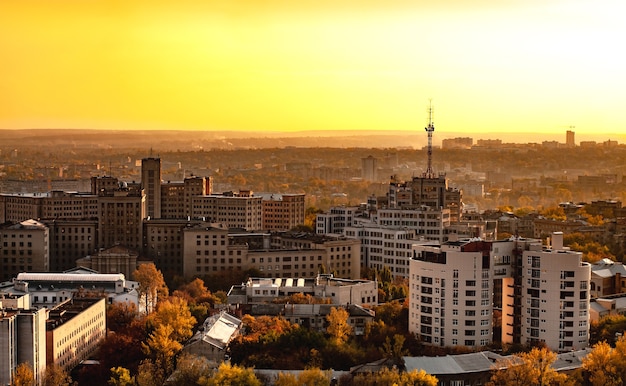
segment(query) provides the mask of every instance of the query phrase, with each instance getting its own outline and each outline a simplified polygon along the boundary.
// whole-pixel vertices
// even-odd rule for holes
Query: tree
[[[494,386],[500,385],[505,386],[517,385],[520,386],[537,385],[541,386],[548,385],[560,385],[565,384],[568,379],[566,375],[557,373],[551,366],[556,359],[557,355],[546,348],[538,348],[534,347],[530,352],[517,354],[510,358],[501,359],[496,362],[492,376],[488,384]]]
[[[35,386],[35,379],[31,363],[23,362],[17,366],[14,372],[13,377],[13,382],[10,384],[13,386]]]
[[[133,303],[129,302],[120,302],[111,304],[107,307],[106,314],[106,327],[112,331],[117,331],[126,327],[130,324],[137,318],[138,314],[137,306]]]
[[[583,368],[587,374],[589,384],[593,386],[619,386],[623,384],[620,372],[613,361],[615,354],[613,350],[609,344],[605,342],[600,342],[593,346],[592,350],[583,360]]]
[[[73,380],[66,371],[59,366],[55,364],[50,364],[46,369],[44,380],[44,386],[66,386],[73,385]]]
[[[197,320],[192,316],[186,300],[173,296],[166,300],[160,302],[155,313],[149,316],[151,325],[166,325],[172,327],[172,331],[170,338],[178,342],[182,342],[190,338],[193,333],[193,328]]]
[[[182,354],[177,361],[176,369],[168,381],[168,385],[176,386],[196,385],[201,378],[208,378],[212,376],[212,368],[206,358],[196,356],[189,354]]]
[[[130,376],[130,371],[123,367],[116,367],[111,369],[111,376],[107,383],[112,386],[134,386],[134,378]]]
[[[348,322],[349,313],[344,308],[340,308],[332,307],[329,314],[325,317],[328,323],[328,326],[326,330],[330,337],[331,341],[335,344],[339,345],[347,341],[350,336],[352,332],[352,328]]]
[[[152,262],[147,264],[141,264],[133,273],[133,278],[139,283],[138,292],[140,297],[145,307],[146,314],[151,313],[156,304],[159,295],[163,296],[167,296],[168,290],[162,274]]]
[[[162,386],[165,380],[165,376],[163,368],[150,359],[146,359],[139,364],[138,372],[136,378],[137,386]]]
[[[255,374],[253,370],[249,368],[245,368],[231,365],[227,363],[222,363],[218,368],[218,370],[210,377],[202,377],[197,384],[201,386],[261,386],[262,384]]]
[[[152,354],[155,360],[155,364],[162,367],[166,375],[170,374],[172,368],[174,356],[182,349],[182,344],[172,338],[173,328],[169,325],[165,324],[161,324],[151,333],[144,347],[147,354]]]
[[[358,374],[353,379],[352,384],[362,386],[377,386],[382,385],[386,386],[399,385],[432,386],[436,386],[438,382],[437,378],[428,374],[423,370],[412,370],[411,372],[401,373],[396,369],[383,368],[383,369],[375,373]]]

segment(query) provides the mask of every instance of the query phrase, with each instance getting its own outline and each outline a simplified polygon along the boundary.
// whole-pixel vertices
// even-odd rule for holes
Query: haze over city
[[[272,1],[67,1],[35,1],[3,2],[0,6],[0,72],[0,129],[60,128],[65,129],[246,131],[266,134],[271,132],[388,131],[422,130],[426,123],[429,99],[435,107],[434,122],[439,134],[470,135],[476,138],[502,136],[494,133],[522,133],[522,142],[560,139],[568,128],[576,131],[578,140],[622,140],[626,122],[621,110],[625,100],[626,78],[621,74],[626,60],[617,40],[626,33],[621,17],[626,7],[621,2],[561,1],[515,1],[445,2],[353,0],[304,2]]]

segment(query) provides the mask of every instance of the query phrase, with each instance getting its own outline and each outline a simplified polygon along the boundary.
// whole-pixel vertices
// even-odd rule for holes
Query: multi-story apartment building
[[[193,207],[192,218],[204,219],[211,222],[224,224],[227,228],[238,228],[250,231],[262,229],[262,197],[254,197],[251,191],[241,191],[238,193],[228,192],[221,195],[197,196],[192,198],[193,202]]]
[[[143,237],[143,219],[146,218],[146,197],[143,190],[131,190],[122,185],[119,189],[111,191],[104,191],[98,198],[99,211],[98,212],[98,245],[101,247],[107,247],[120,244],[139,251],[142,249]]]
[[[448,187],[448,180],[443,174],[436,177],[423,176],[419,177],[414,177],[411,181],[401,182],[394,179],[389,183],[389,208],[413,208],[423,206],[438,209],[446,208],[450,210],[450,221],[455,222],[459,220],[461,216],[461,192],[457,189]]]
[[[316,219],[316,234],[343,234],[345,228],[354,225],[354,221],[362,209],[358,207],[349,207],[342,206],[338,207],[332,207],[328,212],[317,214]]]
[[[27,364],[33,373],[35,384],[42,385],[45,377],[46,361],[46,329],[47,309],[31,309],[22,302],[22,307],[4,306],[4,302],[12,304],[11,300],[17,299],[7,299],[7,296],[12,298],[19,297],[23,299],[24,295],[5,295],[0,298],[0,384],[5,385],[13,384],[15,369],[21,364]]]
[[[183,260],[183,272],[185,277],[204,275],[214,275],[224,271],[256,268],[268,277],[312,277],[323,271],[334,273],[338,277],[358,279],[360,275],[360,260],[359,241],[341,236],[332,237],[303,234],[280,233],[272,236],[269,248],[250,250],[248,244],[238,242],[238,235],[229,235],[228,229],[222,225],[205,223],[186,227],[183,232],[184,245]]]
[[[360,240],[361,258],[361,265],[365,267],[374,268],[381,271],[384,267],[389,267],[394,276],[399,277],[407,278],[409,274],[409,262],[413,254],[412,249],[412,245],[419,241],[415,230],[406,228],[396,227],[383,227],[373,223],[367,224],[363,223],[362,225],[351,227],[346,227],[344,231],[345,236],[349,238],[355,238]]]
[[[451,215],[449,209],[434,208],[426,206],[423,206],[412,209],[378,209],[375,220],[381,227],[390,227],[411,229],[416,231],[417,236],[427,240],[436,240],[442,242],[447,239],[446,232],[446,228],[450,226],[451,222]]]
[[[474,348],[488,345],[495,341],[509,343],[534,344],[543,343],[552,350],[563,351],[584,348],[588,343],[589,325],[588,321],[590,265],[582,262],[582,254],[563,248],[562,233],[554,233],[551,247],[542,247],[541,241],[517,238],[492,242],[473,239],[436,244],[430,243],[414,245],[414,257],[410,263],[409,289],[410,293],[409,330],[420,335],[423,342],[439,346],[466,346]],[[494,311],[502,312],[501,325],[494,325],[493,315]]]
[[[0,258],[2,270],[0,270],[0,281],[10,279],[21,272],[28,271],[36,271],[45,272],[49,270],[49,229],[43,223],[33,220],[27,220],[19,223],[0,226]]]
[[[53,191],[43,195],[42,204],[41,218],[56,219],[95,219],[98,215],[98,196],[94,194],[73,192]]]
[[[56,365],[68,372],[93,354],[101,341],[105,338],[106,326],[105,299],[72,299],[51,310],[46,325],[46,347],[47,364]]]
[[[42,222],[49,228],[50,236],[50,271],[57,272],[68,270],[76,266],[76,260],[83,258],[93,253],[97,250],[98,240],[98,219],[95,217],[88,219],[43,219]]]
[[[192,176],[186,178],[181,182],[169,182],[161,184],[161,218],[166,219],[174,219],[187,218],[193,216],[193,198],[197,196],[204,196],[212,194],[212,177],[204,177]]]
[[[152,218],[161,218],[161,162],[160,158],[149,157],[141,160],[141,188],[145,191],[146,197],[146,215]]]
[[[303,225],[305,217],[305,194],[262,194],[262,229],[265,231],[288,231],[299,225]]]

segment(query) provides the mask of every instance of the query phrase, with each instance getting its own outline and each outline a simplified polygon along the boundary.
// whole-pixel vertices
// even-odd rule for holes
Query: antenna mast
[[[425,177],[430,178],[434,178],[434,173],[432,167],[432,134],[435,130],[433,120],[433,110],[432,103],[429,103],[428,114],[429,118],[428,119],[428,126],[424,129],[428,134],[428,164],[427,169],[425,173]]]

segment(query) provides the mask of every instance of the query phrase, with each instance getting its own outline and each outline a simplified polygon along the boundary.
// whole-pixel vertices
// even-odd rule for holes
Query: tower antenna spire
[[[428,126],[424,129],[428,134],[428,149],[427,147],[428,161],[427,168],[425,173],[425,177],[430,178],[434,178],[434,173],[432,167],[432,136],[435,129],[433,119],[433,113],[432,100],[430,100],[428,110]]]

